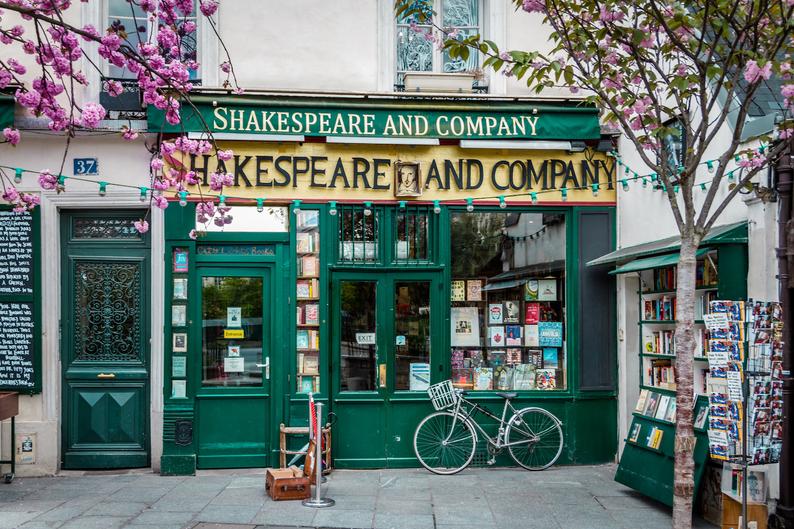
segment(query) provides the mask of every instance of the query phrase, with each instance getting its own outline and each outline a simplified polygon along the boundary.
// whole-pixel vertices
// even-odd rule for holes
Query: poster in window
[[[536,376],[536,385],[537,389],[542,389],[547,390],[556,388],[556,369],[538,369]]]
[[[186,386],[187,380],[172,380],[172,393],[171,398],[186,398]]]
[[[516,300],[510,300],[504,302],[504,323],[520,323],[520,302]]]
[[[505,344],[505,330],[504,326],[490,326],[489,329],[489,345],[495,347],[503,347]]]
[[[528,347],[536,347],[540,346],[539,331],[538,325],[524,325],[524,345]]]
[[[172,305],[172,326],[179,327],[184,327],[186,324],[186,305]]]
[[[430,363],[411,363],[410,366],[409,389],[412,391],[425,391],[428,389],[430,382]]]
[[[178,273],[185,273],[189,271],[189,254],[187,249],[174,249],[173,254],[173,272]]]
[[[538,280],[528,279],[525,285],[525,301],[533,301],[538,300],[538,288],[539,290]]]
[[[453,347],[480,346],[480,332],[478,311],[478,307],[451,307],[451,344]]]
[[[474,369],[474,390],[489,390],[493,389],[493,369],[488,367],[479,367]]]
[[[499,324],[503,323],[503,306],[500,302],[495,304],[489,304],[488,306],[489,324]]]
[[[172,342],[172,352],[187,352],[187,333],[173,333]]]
[[[188,278],[173,278],[173,300],[187,300],[187,292]]]
[[[506,351],[506,363],[509,365],[513,365],[521,363],[522,357],[522,350],[519,348],[507,348]]]
[[[455,280],[451,282],[451,301],[455,302],[460,301],[465,301],[466,297],[466,286],[465,281],[461,280]]]
[[[556,279],[542,279],[538,281],[538,295],[537,299],[540,301],[557,301],[557,283]]]
[[[466,297],[468,301],[482,301],[482,280],[469,280],[466,282],[467,288]]]
[[[505,344],[508,346],[521,346],[522,344],[521,325],[507,325],[505,329]]]
[[[525,310],[525,324],[536,324],[539,322],[540,314],[540,304],[535,302],[527,302]]]
[[[546,347],[542,349],[543,353],[543,368],[559,368],[558,349],[554,347]]]
[[[562,347],[562,341],[563,327],[562,322],[539,322],[538,326],[539,342],[539,346],[544,347]]]

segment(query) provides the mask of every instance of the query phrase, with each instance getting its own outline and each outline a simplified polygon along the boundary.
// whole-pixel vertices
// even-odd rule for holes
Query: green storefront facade
[[[336,468],[418,467],[412,445],[414,428],[432,410],[425,385],[448,379],[488,407],[500,408],[499,390],[517,391],[516,406],[541,406],[563,421],[565,441],[560,464],[586,464],[613,461],[617,450],[615,286],[607,268],[585,267],[585,263],[615,249],[614,166],[597,148],[597,113],[574,110],[577,120],[589,117],[589,126],[559,127],[568,134],[569,148],[546,141],[560,137],[529,134],[565,117],[565,106],[541,115],[525,137],[498,137],[499,117],[538,116],[527,106],[502,104],[488,110],[482,102],[448,101],[429,115],[426,101],[405,99],[383,103],[316,102],[336,105],[336,115],[377,114],[376,124],[415,114],[443,124],[446,105],[451,117],[495,116],[497,124],[490,137],[478,136],[481,145],[466,145],[472,136],[441,137],[437,127],[426,135],[362,142],[356,135],[338,136],[307,127],[300,138],[266,137],[259,122],[249,137],[217,135],[236,155],[223,169],[235,175],[235,185],[224,189],[222,198],[208,190],[191,190],[185,205],[174,203],[165,211],[165,369],[162,473],[187,475],[197,469],[276,466],[279,453],[279,425],[306,426],[309,391],[332,413],[332,454]],[[234,222],[221,229],[197,222],[196,204],[209,201],[228,207]],[[295,113],[301,102],[248,99],[222,101],[228,114],[262,105]],[[184,161],[202,177],[214,171],[211,160]],[[220,101],[207,99],[208,116]]]

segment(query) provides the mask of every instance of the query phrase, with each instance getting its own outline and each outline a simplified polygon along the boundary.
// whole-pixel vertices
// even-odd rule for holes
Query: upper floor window
[[[126,36],[127,43],[136,50],[139,44],[154,40],[156,36],[156,28],[143,9],[138,6],[136,2],[128,0],[109,0],[107,8],[107,27],[114,27],[121,30]],[[198,61],[198,21],[197,17],[198,1],[194,0],[194,9],[190,15],[182,17],[179,22],[179,26],[192,23],[194,30],[181,35],[181,61]],[[137,76],[125,68],[109,64],[108,69],[108,77],[118,79],[133,79]],[[197,79],[198,71],[194,69],[189,71],[191,79]]]
[[[438,49],[433,42],[425,38],[425,34],[434,30],[430,24],[414,24],[416,31],[412,29],[412,24],[417,22],[413,16],[398,18],[396,35],[397,83],[402,84],[403,73],[412,71],[453,73],[452,72],[474,71],[479,65],[478,53],[472,52],[466,61],[460,58],[450,58],[448,53]],[[435,25],[457,34],[458,39],[481,33],[482,13],[482,0],[434,0],[435,15],[433,21]]]

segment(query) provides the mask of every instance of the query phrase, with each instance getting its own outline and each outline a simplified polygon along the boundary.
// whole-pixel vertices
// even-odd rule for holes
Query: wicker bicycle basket
[[[430,397],[435,410],[442,410],[453,406],[456,402],[458,397],[450,380],[448,380],[429,386],[427,391]]]

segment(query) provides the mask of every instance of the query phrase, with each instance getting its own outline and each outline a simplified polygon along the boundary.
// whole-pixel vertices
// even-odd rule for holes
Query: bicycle
[[[516,410],[510,402],[518,394],[510,392],[496,392],[505,399],[501,418],[478,404],[466,399],[467,391],[454,388],[450,380],[429,386],[427,390],[436,411],[423,419],[417,427],[414,437],[414,451],[420,463],[427,469],[436,474],[449,475],[459,472],[470,464],[474,456],[478,440],[478,430],[488,444],[489,457],[488,464],[493,464],[497,455],[506,447],[515,463],[528,470],[543,470],[554,464],[561,454],[563,443],[562,422],[551,413],[541,408],[531,407]],[[492,438],[473,418],[476,413],[482,413],[499,423],[498,434]],[[512,413],[510,419],[505,421],[508,407]]]

